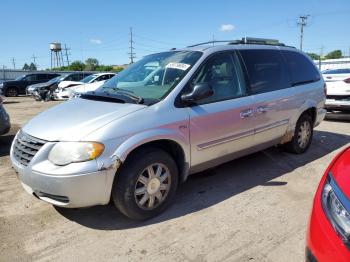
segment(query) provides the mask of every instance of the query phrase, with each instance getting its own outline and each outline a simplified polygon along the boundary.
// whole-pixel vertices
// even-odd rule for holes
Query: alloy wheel
[[[135,187],[134,194],[137,205],[142,209],[147,210],[151,210],[159,206],[166,198],[169,192],[171,185],[171,177],[169,169],[163,164],[159,163],[154,163],[145,168],[139,175]]]

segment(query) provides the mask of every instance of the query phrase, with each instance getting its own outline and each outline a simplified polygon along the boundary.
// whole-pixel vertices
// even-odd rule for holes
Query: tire
[[[126,216],[132,219],[139,220],[144,220],[156,216],[165,210],[172,202],[175,196],[178,183],[178,168],[173,158],[166,152],[162,150],[153,148],[143,149],[130,156],[121,167],[120,171],[116,175],[112,190],[112,196],[115,206]]]
[[[8,87],[10,88],[7,88],[5,95],[8,97],[16,97],[18,96],[18,92],[17,88],[13,87]]]
[[[313,122],[311,116],[308,114],[302,114],[298,120],[296,126],[295,130],[294,135],[291,141],[285,144],[285,149],[289,152],[296,154],[301,154],[307,151],[311,143],[313,135]]]

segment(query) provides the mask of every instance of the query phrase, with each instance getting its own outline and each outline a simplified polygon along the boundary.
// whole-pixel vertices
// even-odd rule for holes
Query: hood
[[[132,113],[147,107],[148,106],[136,104],[120,103],[87,100],[87,99],[76,98],[53,107],[48,110],[41,113],[28,122],[22,129],[26,133],[37,138],[49,141],[77,141],[82,140],[85,136],[111,122]]]
[[[59,88],[64,88],[70,85],[80,85],[84,83],[77,81],[61,81],[58,85]]]
[[[2,82],[3,85],[6,86],[4,85],[18,84],[23,82],[24,81],[13,80],[10,80]]]
[[[28,90],[30,88],[32,89],[44,87],[49,86],[53,83],[44,82],[44,83],[33,84],[33,85],[28,86]]]
[[[98,81],[100,82],[89,83],[81,85],[78,85],[71,88],[74,92],[81,93],[90,91],[94,91],[101,86],[102,86],[105,81]]]

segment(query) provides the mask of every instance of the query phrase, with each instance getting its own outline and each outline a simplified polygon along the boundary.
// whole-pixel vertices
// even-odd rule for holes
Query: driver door
[[[222,52],[213,55],[202,65],[195,75],[190,84],[192,87],[197,84],[202,83],[209,83],[212,89],[214,94],[209,97],[196,102],[196,105],[189,107],[190,123],[191,159],[191,166],[193,169],[203,164],[209,164],[213,161],[218,161],[223,158],[245,150],[251,147],[254,139],[254,122],[252,116],[253,112],[252,107],[252,98],[247,93],[243,75],[238,59],[234,52]]]

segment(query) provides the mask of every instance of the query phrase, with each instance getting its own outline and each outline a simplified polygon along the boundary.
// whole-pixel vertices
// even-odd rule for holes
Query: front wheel
[[[170,205],[174,198],[178,183],[178,168],[173,158],[165,151],[157,149],[143,149],[130,156],[123,165],[115,178],[112,193],[113,200],[115,205],[123,214],[132,219],[141,220],[147,219],[155,216],[159,214]]]
[[[17,88],[13,87],[9,87],[6,91],[5,95],[8,97],[14,97],[18,96],[18,92]]]
[[[313,135],[313,122],[311,116],[308,114],[304,114],[298,119],[295,130],[294,135],[291,141],[284,145],[288,152],[299,154],[304,153],[309,147],[311,143]]]

